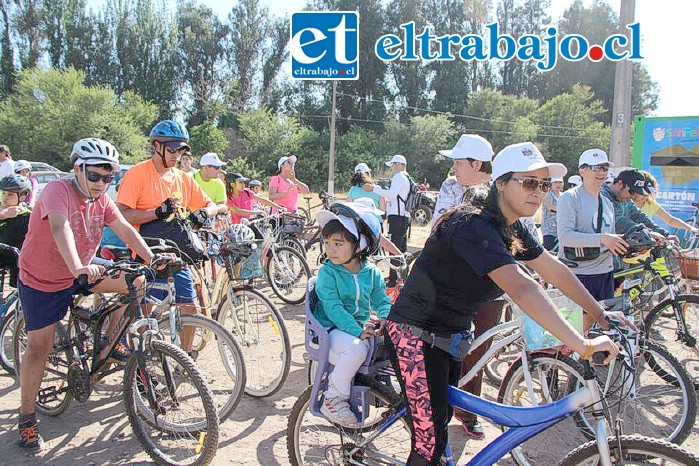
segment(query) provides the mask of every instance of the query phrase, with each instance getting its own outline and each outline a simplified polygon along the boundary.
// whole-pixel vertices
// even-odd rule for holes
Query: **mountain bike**
[[[218,448],[219,421],[212,394],[201,372],[190,357],[178,347],[163,340],[157,320],[144,315],[139,294],[135,281],[143,275],[152,276],[156,273],[150,267],[130,262],[118,262],[104,272],[106,276],[115,277],[123,274],[128,288],[128,296],[117,295],[104,300],[95,308],[81,307],[71,303],[67,326],[63,321],[57,323],[54,346],[48,360],[35,408],[41,413],[55,416],[65,411],[73,400],[83,403],[89,398],[94,384],[103,377],[121,370],[122,366],[111,366],[108,356],[126,333],[131,343],[132,352],[124,371],[124,402],[127,416],[137,438],[151,458],[159,465],[206,465],[212,461]],[[18,316],[14,342],[18,376],[21,371],[22,356],[26,348],[26,335],[23,316]],[[107,324],[112,313],[125,305],[126,310],[111,332],[107,332]],[[166,265],[169,275],[186,266],[180,260]],[[158,260],[154,259],[152,266],[157,267]],[[80,278],[85,284],[87,276]]]
[[[274,293],[283,301],[288,304],[299,304],[304,301],[306,288],[308,281],[312,275],[308,263],[301,253],[295,249],[280,244],[282,226],[280,219],[283,214],[277,213],[264,218],[253,220],[248,223],[262,240],[261,246],[265,275]]]
[[[309,357],[318,361],[320,370],[316,374],[313,384],[304,391],[295,403],[289,418],[286,435],[289,460],[292,465],[327,464],[385,464],[404,465],[407,459],[411,442],[405,406],[400,396],[382,380],[389,365],[378,341],[372,340],[366,361],[355,378],[350,397],[350,404],[359,421],[359,428],[346,428],[333,424],[319,413],[329,369],[327,354],[327,332],[315,326],[316,330],[307,340]],[[583,382],[579,389],[549,405],[525,408],[508,406],[478,398],[455,387],[448,387],[448,402],[453,406],[492,420],[509,429],[479,452],[468,464],[482,466],[492,465],[518,445],[584,409],[590,409],[596,439],[573,450],[561,461],[560,465],[597,464],[605,465],[630,464],[631,460],[643,459],[641,464],[663,464],[696,465],[699,457],[665,441],[639,436],[624,436],[618,429],[608,438],[603,397],[595,378],[595,373],[589,361],[582,361]],[[451,450],[448,446],[440,464],[454,465]]]
[[[303,195],[306,203],[306,207],[297,207],[297,213],[304,217],[306,222],[306,226],[312,226],[315,222],[315,218],[312,211],[320,207],[326,210],[329,210],[330,205],[338,199],[337,197],[329,195],[326,191],[320,191],[318,196],[321,201],[321,203],[311,206],[311,199],[313,199],[313,195]]]
[[[13,289],[8,295],[5,295],[5,278],[10,273],[9,269],[0,269],[0,366],[4,369],[11,375],[15,375],[14,362],[14,355],[12,343],[13,339],[17,309],[19,303],[17,290]],[[19,256],[19,250],[6,244],[0,243],[0,250],[15,257],[16,261]]]
[[[245,392],[254,397],[266,397],[275,393],[282,387],[288,376],[291,363],[291,345],[287,329],[280,311],[265,295],[250,285],[251,281],[261,276],[262,264],[256,263],[252,275],[245,275],[246,267],[250,262],[261,261],[262,240],[250,244],[230,242],[225,235],[204,229],[209,251],[223,270],[218,273],[214,282],[199,274],[201,285],[199,296],[201,308],[232,333],[240,347],[246,367]]]

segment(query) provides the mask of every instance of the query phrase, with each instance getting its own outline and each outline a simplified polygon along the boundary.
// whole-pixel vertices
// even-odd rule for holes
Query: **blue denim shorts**
[[[189,304],[194,302],[196,297],[192,274],[188,268],[186,268],[174,275],[174,282],[176,294],[176,303],[185,304]],[[148,293],[148,295],[157,299],[162,300],[166,298],[167,294],[166,290],[152,289]],[[166,283],[166,280],[161,279],[157,279],[155,283]]]
[[[73,295],[77,292],[89,293],[89,290],[95,286],[100,281],[90,284],[84,285],[80,285],[76,279],[70,288],[54,292],[46,292],[29,287],[18,280],[18,287],[19,297],[27,331],[31,331],[38,330],[60,321],[64,318],[72,301]]]

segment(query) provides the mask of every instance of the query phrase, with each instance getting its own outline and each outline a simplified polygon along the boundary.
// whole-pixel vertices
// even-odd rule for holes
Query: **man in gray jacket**
[[[615,234],[615,213],[613,203],[600,193],[611,165],[605,152],[600,149],[592,149],[582,153],[579,159],[579,172],[582,178],[582,185],[570,189],[561,194],[557,206],[557,228],[559,243],[559,257],[564,258],[576,265],[572,270],[588,291],[598,300],[612,298],[614,293],[614,282],[613,275],[614,267],[612,255],[620,255],[626,251],[627,244],[620,236]]]

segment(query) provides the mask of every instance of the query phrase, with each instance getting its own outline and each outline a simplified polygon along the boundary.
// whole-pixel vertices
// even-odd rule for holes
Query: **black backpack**
[[[408,178],[409,182],[409,190],[406,200],[397,195],[399,201],[398,208],[398,212],[400,215],[400,202],[403,202],[404,204],[405,211],[412,214],[419,204],[420,200],[421,193],[419,185],[415,181],[409,174],[405,173],[403,174]]]

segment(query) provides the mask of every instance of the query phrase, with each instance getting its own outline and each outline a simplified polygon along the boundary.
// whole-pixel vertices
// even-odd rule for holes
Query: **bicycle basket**
[[[284,215],[282,218],[282,232],[289,234],[302,234],[304,230],[305,222],[305,217],[294,215]]]
[[[217,260],[221,266],[225,266],[232,274],[232,278],[236,279],[245,280],[260,278],[264,275],[262,260],[262,239],[249,242],[241,243],[224,243],[221,248],[221,253],[217,256]]]
[[[682,277],[686,279],[695,280],[699,280],[699,250],[693,250],[684,250],[679,252],[678,259]]]
[[[515,303],[511,303],[513,312],[517,315],[520,320],[520,326],[525,346],[527,351],[531,351],[562,346],[563,343],[542,327],[522,311]],[[583,311],[581,307],[565,296],[558,289],[552,289],[547,291],[550,297],[558,309],[563,318],[582,334],[583,330]]]

